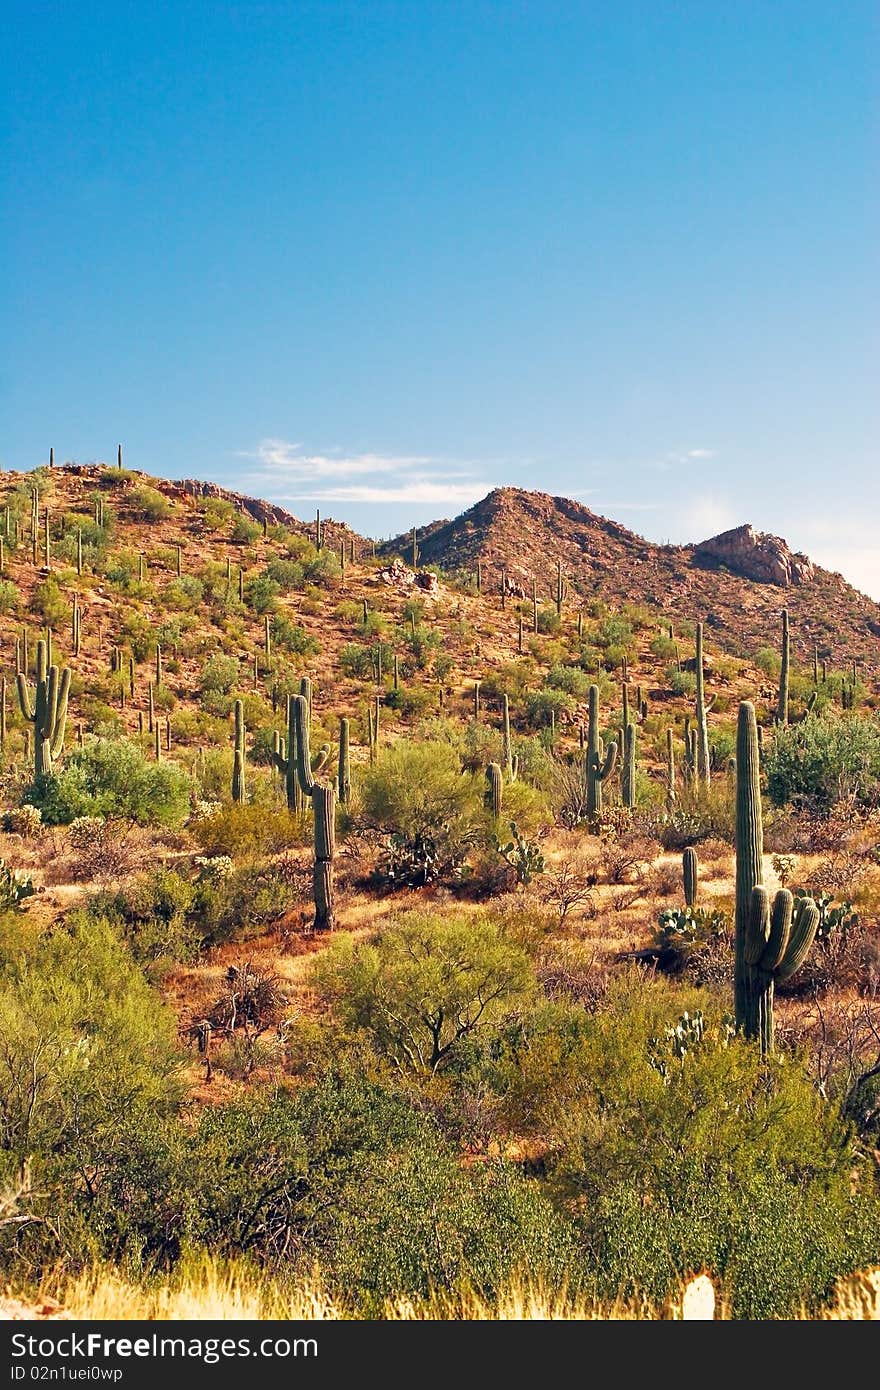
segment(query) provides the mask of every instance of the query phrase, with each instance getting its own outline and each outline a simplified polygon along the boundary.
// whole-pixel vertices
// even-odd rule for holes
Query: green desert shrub
[[[183,962],[197,958],[201,937],[187,917],[196,897],[196,890],[187,877],[171,868],[158,867],[141,874],[129,885],[116,891],[99,895],[92,905],[92,916],[105,915],[117,926],[134,960],[141,964],[151,964],[158,961]]]
[[[775,806],[795,801],[824,812],[837,802],[852,800],[866,807],[876,805],[880,791],[880,725],[875,718],[855,715],[839,715],[830,710],[817,717],[808,717],[799,723],[778,729],[764,759],[769,797]]]
[[[706,995],[627,977],[613,984],[603,1009],[589,1017],[556,1085],[559,1161],[556,1178],[582,1201],[585,1246],[602,1293],[640,1290],[662,1298],[686,1269],[707,1267],[723,1280],[737,1317],[783,1317],[825,1292],[836,1275],[878,1258],[880,1235],[877,1201],[868,1189],[852,1192],[854,1142],[834,1107],[821,1099],[799,1059],[782,1055],[762,1060],[759,1049],[732,1036],[730,1025]]]
[[[214,653],[204,664],[199,681],[200,690],[204,694],[208,693],[226,695],[237,686],[240,674],[240,667],[237,658],[220,653]]]
[[[534,988],[534,980],[527,956],[489,917],[414,912],[400,916],[383,929],[375,942],[355,942],[347,935],[317,961],[313,975],[322,996],[346,1027],[366,1032],[376,1049],[399,1069],[429,1075],[455,1063],[457,1053],[476,1031],[491,1032]]]
[[[280,613],[274,613],[270,629],[272,643],[291,655],[310,655],[318,652],[320,643],[301,626],[294,623],[286,616]]]
[[[258,614],[262,614],[274,611],[277,605],[277,597],[280,591],[279,585],[266,575],[258,575],[247,581],[244,590],[246,604]]]
[[[365,823],[388,835],[392,852],[384,873],[392,881],[415,883],[428,881],[461,868],[467,849],[479,833],[481,805],[473,776],[462,774],[459,759],[452,746],[438,742],[399,742],[383,751],[376,764],[364,770],[359,785]]]
[[[49,1234],[35,1226],[34,1240],[47,1242],[51,1260],[60,1256],[52,1223],[66,1220],[51,1192],[56,1183],[83,1194],[88,1185],[98,1189],[107,1173],[124,1171],[126,1150],[139,1125],[174,1109],[179,1095],[174,1021],[133,962],[109,924],[88,914],[73,914],[66,927],[31,941],[27,950],[5,958],[0,969],[0,1177],[13,1182],[29,1163],[35,1193],[48,1191]],[[21,1243],[22,1233],[13,1226],[0,1228],[0,1243]]]
[[[339,662],[342,672],[347,676],[357,679],[367,679],[374,671],[374,660],[372,648],[356,643],[345,643],[339,651]]]
[[[238,514],[233,525],[230,538],[233,544],[240,545],[252,544],[262,533],[262,526],[251,518],[244,515]]]
[[[143,825],[175,827],[182,823],[189,809],[190,780],[174,761],[155,762],[149,759],[141,746],[128,738],[90,738],[70,753],[59,770],[41,778],[29,791],[28,799],[40,808],[46,824],[66,824],[82,815],[127,820]]]
[[[204,587],[201,581],[194,576],[183,574],[170,582],[165,589],[163,595],[163,601],[165,605],[173,610],[182,611],[189,611],[199,607],[203,601],[204,593]]]
[[[192,826],[193,833],[205,854],[249,857],[274,853],[297,843],[302,836],[296,821],[286,810],[272,811],[264,805],[251,803],[239,804],[232,803],[221,806],[210,815],[198,819]]]
[[[573,698],[563,690],[552,688],[544,688],[529,695],[526,701],[526,720],[530,728],[539,729],[548,726],[554,718],[558,721],[562,714],[568,714],[573,708]]]
[[[70,609],[63,595],[57,580],[52,574],[35,586],[29,606],[32,612],[42,619],[47,625],[54,626],[63,622],[69,617]]]
[[[464,1167],[435,1122],[403,1096],[348,1069],[327,1074],[293,1092],[264,1087],[229,1104],[206,1107],[189,1133],[169,1126],[132,1136],[129,1168],[111,1175],[91,1202],[90,1219],[96,1242],[115,1251],[148,1252],[161,1264],[173,1263],[182,1248],[205,1248],[302,1279],[318,1264],[330,1290],[369,1316],[380,1316],[385,1298],[471,1289],[488,1296],[522,1272],[557,1288],[574,1278],[576,1247],[571,1222],[557,1214],[537,1186],[500,1161]]]
[[[146,484],[133,489],[129,495],[130,505],[134,514],[139,520],[153,524],[167,519],[171,512],[171,505],[167,498],[157,490]]]
[[[675,640],[669,637],[662,635],[658,635],[652,641],[650,645],[650,649],[653,655],[659,659],[667,662],[676,658],[677,650]]]

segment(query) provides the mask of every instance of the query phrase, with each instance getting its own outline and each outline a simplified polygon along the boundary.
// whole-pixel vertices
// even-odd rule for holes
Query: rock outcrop
[[[746,578],[783,587],[802,584],[814,576],[814,566],[806,555],[791,551],[784,539],[757,531],[748,524],[724,532],[694,546],[694,557],[711,560]]]

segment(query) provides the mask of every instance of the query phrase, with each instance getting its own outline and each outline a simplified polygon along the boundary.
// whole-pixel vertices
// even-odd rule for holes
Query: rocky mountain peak
[[[772,534],[756,531],[749,523],[724,532],[694,546],[694,555],[698,560],[706,560],[725,565],[729,570],[746,578],[783,587],[802,584],[814,578],[815,568],[807,556],[799,552],[792,552],[785,540]]]

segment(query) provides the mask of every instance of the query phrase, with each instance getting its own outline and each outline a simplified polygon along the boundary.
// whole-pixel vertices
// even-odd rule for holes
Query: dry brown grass
[[[20,1296],[21,1307],[33,1310],[16,1316],[46,1316],[38,1309],[51,1307],[55,1316],[94,1320],[345,1320],[358,1315],[341,1300],[328,1293],[317,1270],[311,1279],[292,1288],[261,1276],[244,1264],[224,1264],[206,1255],[188,1262],[173,1279],[140,1284],[125,1279],[115,1270],[100,1266],[78,1276],[49,1279],[37,1297]],[[563,1291],[553,1291],[526,1284],[511,1285],[491,1300],[469,1293],[438,1295],[426,1300],[389,1299],[382,1312],[383,1320],[727,1320],[730,1314],[710,1275],[702,1273],[683,1280],[679,1292],[662,1306],[643,1299],[603,1302],[571,1298]],[[804,1320],[880,1320],[880,1270],[875,1267],[838,1281],[829,1303],[816,1314],[802,1314]]]

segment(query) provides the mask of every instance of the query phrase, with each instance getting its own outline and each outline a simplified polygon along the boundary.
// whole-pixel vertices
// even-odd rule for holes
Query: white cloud
[[[486,495],[494,485],[484,482],[462,483],[433,482],[427,479],[413,479],[396,485],[382,486],[360,485],[334,486],[302,492],[278,495],[278,501],[319,501],[353,503],[409,503],[418,504],[441,503],[472,504]]]
[[[238,455],[251,461],[241,480],[243,486],[267,491],[278,502],[316,502],[364,504],[419,504],[467,506],[485,496],[493,485],[478,478],[471,466],[425,455],[386,455],[370,452],[351,454],[333,450],[322,453],[307,453],[302,444],[268,436],[260,441],[256,449]],[[351,480],[381,478],[381,482]]]
[[[694,460],[705,460],[715,457],[715,451],[704,448],[697,448],[688,451],[685,457]]]
[[[255,472],[264,471],[273,475],[281,474],[291,481],[297,479],[307,480],[328,477],[344,477],[382,473],[396,473],[427,465],[432,461],[424,456],[386,456],[370,453],[349,456],[329,454],[308,454],[301,452],[303,445],[269,437],[261,441],[256,450],[240,456],[254,460],[257,465]]]

